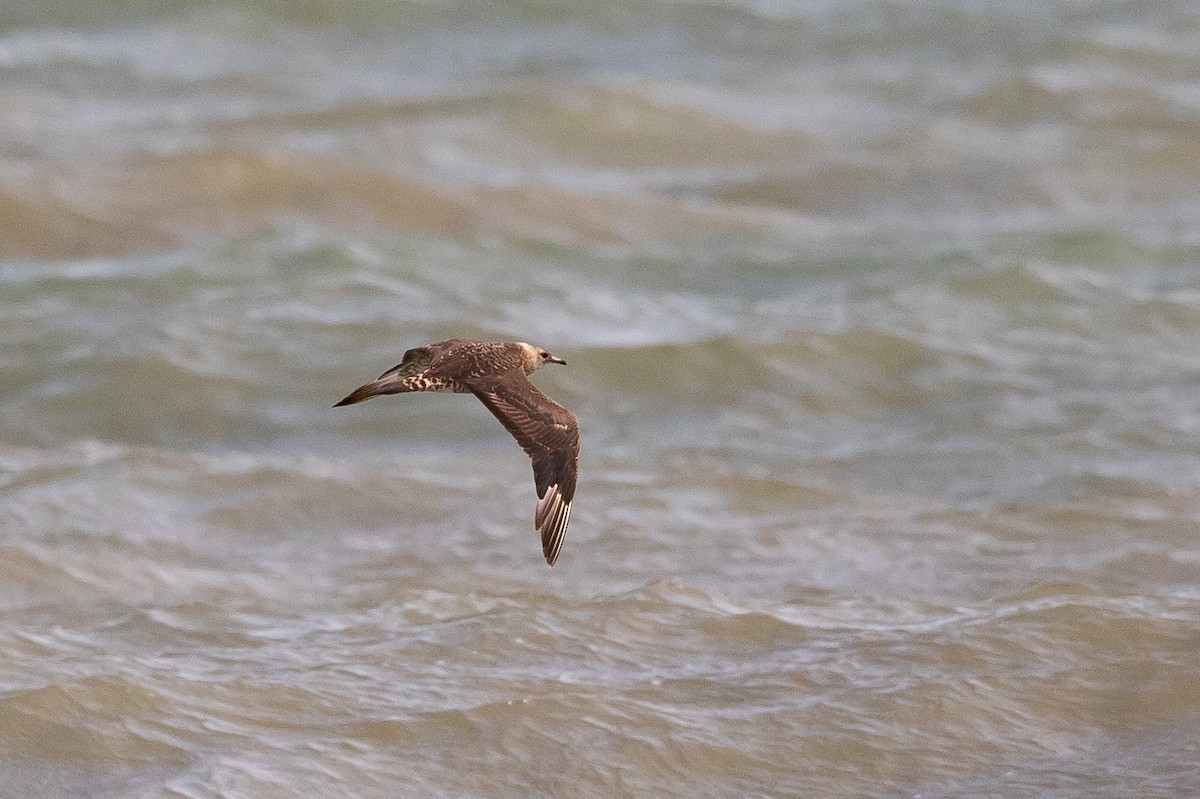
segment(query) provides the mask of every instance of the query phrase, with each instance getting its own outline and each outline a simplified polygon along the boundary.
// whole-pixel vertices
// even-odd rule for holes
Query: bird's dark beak
[[[566,361],[563,359],[553,355],[549,355],[546,360],[547,363],[552,363],[562,365],[566,365]]]

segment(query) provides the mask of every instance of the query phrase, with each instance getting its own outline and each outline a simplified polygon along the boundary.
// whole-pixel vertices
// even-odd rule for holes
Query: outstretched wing
[[[573,414],[534,387],[520,370],[512,370],[487,382],[471,386],[471,390],[498,419],[531,458],[539,501],[535,513],[535,528],[540,533],[544,556],[548,564],[553,565],[558,556],[569,519],[576,484],[579,443],[578,424]]]
[[[431,390],[431,381],[419,379],[428,371],[434,356],[433,350],[429,347],[416,347],[405,352],[401,363],[386,371],[376,379],[359,387],[333,406],[338,407],[358,403],[379,395],[400,393],[411,391]]]

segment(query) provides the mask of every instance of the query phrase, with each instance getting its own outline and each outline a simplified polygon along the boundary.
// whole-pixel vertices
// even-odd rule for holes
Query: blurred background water
[[[500,2],[12,2],[0,6],[0,788],[2,797],[1183,797],[1200,795],[1200,459],[1200,9],[1192,2],[976,2],[965,0]],[[532,528],[533,486],[527,459],[471,397],[406,396],[335,411],[328,406],[415,345],[454,336],[535,341],[569,360],[534,380],[580,417],[583,450],[576,506],[559,565],[546,569]]]

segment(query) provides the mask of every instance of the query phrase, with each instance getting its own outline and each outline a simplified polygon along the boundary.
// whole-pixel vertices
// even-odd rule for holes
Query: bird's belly
[[[418,376],[406,381],[412,391],[447,393],[469,393],[470,389],[454,381],[438,378],[433,378]]]

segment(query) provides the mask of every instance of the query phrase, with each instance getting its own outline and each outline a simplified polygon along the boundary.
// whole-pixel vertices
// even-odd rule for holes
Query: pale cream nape
[[[527,375],[544,365],[544,361],[540,358],[540,354],[543,350],[528,343],[524,342],[515,342],[517,346],[521,348],[523,357],[523,367],[524,371]]]

